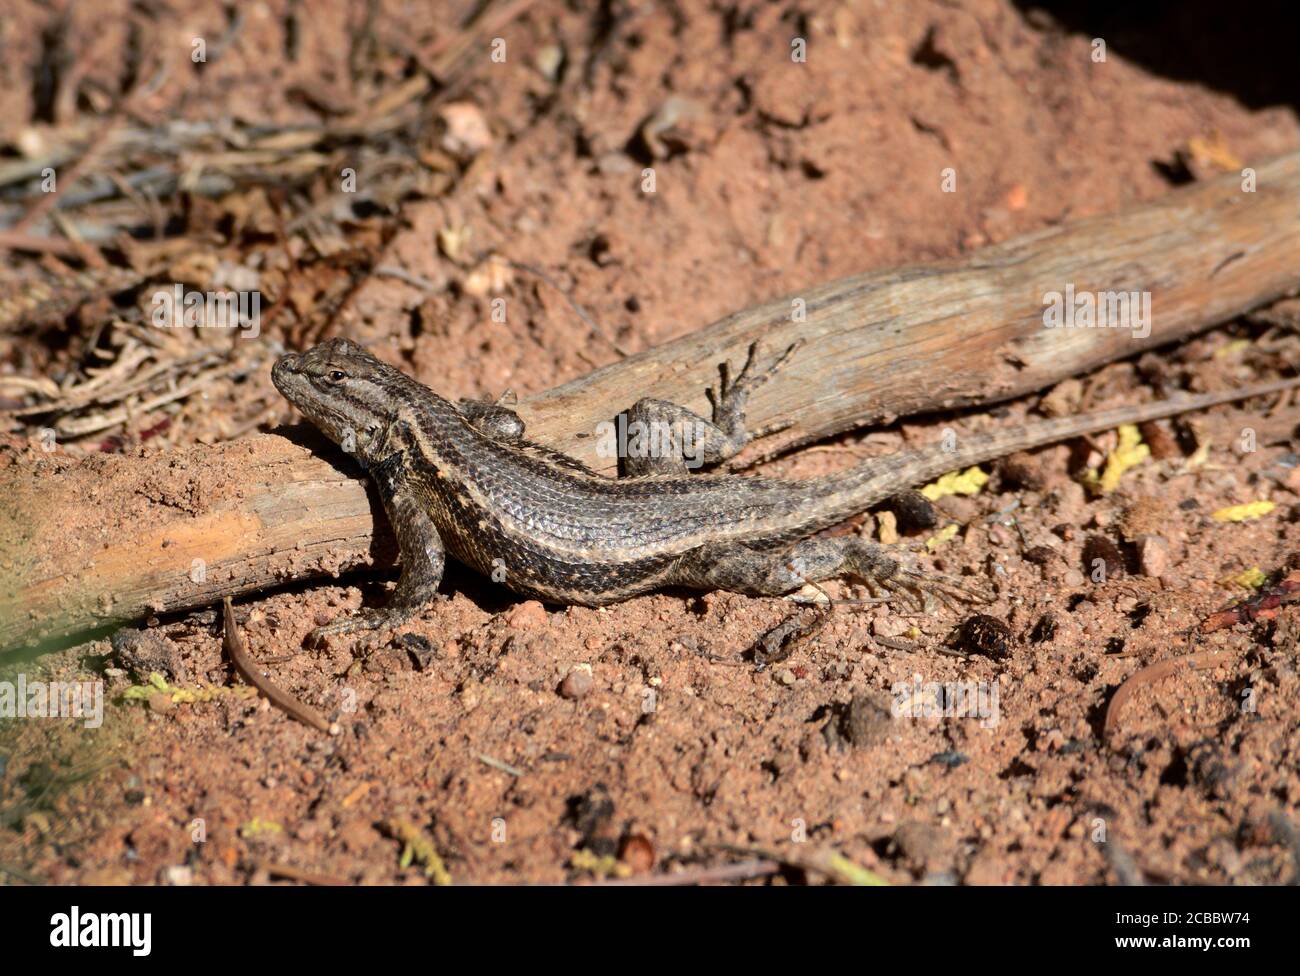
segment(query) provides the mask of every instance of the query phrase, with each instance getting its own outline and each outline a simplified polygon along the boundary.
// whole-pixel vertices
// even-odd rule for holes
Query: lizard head
[[[300,354],[288,353],[277,360],[272,369],[272,381],[278,391],[328,437],[348,452],[367,462],[374,461],[384,429],[396,418],[398,406],[405,399],[399,394],[413,382],[396,369],[380,361],[354,342],[339,338],[325,341]]]

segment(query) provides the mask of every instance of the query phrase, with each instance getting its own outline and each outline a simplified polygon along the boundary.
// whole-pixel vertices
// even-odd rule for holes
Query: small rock
[[[620,847],[619,859],[629,867],[636,874],[645,874],[650,872],[654,866],[656,858],[654,846],[651,841],[642,834],[632,834],[623,838]]]
[[[1042,566],[1046,566],[1058,559],[1059,555],[1056,550],[1049,546],[1042,545],[1031,548],[1024,553],[1025,560],[1036,565]]]
[[[935,504],[939,510],[953,520],[964,525],[973,521],[979,516],[979,504],[975,499],[957,495],[949,495],[942,498]]]
[[[548,621],[547,613],[540,602],[533,600],[529,600],[518,605],[508,611],[504,619],[511,629],[523,631],[537,630],[545,627]]]
[[[877,513],[878,528],[878,538],[882,545],[893,545],[899,541],[899,535],[897,527],[897,518],[892,511],[885,510]]]
[[[875,636],[888,637],[901,637],[909,630],[910,625],[907,619],[887,613],[874,619],[871,623],[872,632]]]
[[[852,745],[859,748],[872,746],[884,742],[892,726],[892,713],[886,698],[862,694],[854,697],[840,717],[840,733]]]
[[[617,151],[610,151],[602,154],[597,158],[596,165],[600,173],[611,176],[622,175],[631,172],[635,169],[634,161],[625,153]]]
[[[481,110],[474,104],[467,102],[453,102],[442,107],[438,114],[445,128],[441,141],[442,148],[463,161],[469,160],[491,145],[492,139],[490,128]]]
[[[171,865],[163,868],[160,872],[159,879],[161,884],[168,886],[189,887],[193,882],[193,869],[185,865]]]
[[[997,467],[1004,488],[1012,490],[1028,490],[1041,491],[1046,487],[1047,481],[1041,465],[1034,456],[1020,451],[1003,459]]]
[[[157,672],[170,682],[177,684],[189,683],[189,675],[184,665],[180,648],[170,639],[156,630],[123,629],[112,635],[111,642],[116,660],[138,680],[143,682],[148,680],[150,673]]]
[[[581,698],[588,694],[592,689],[594,682],[591,665],[585,664],[580,664],[571,669],[559,685],[558,692],[563,698],[574,700]]]
[[[534,64],[542,75],[549,81],[555,83],[558,79],[565,60],[565,52],[559,45],[551,44],[540,48],[534,56]]]
[[[890,846],[893,852],[900,855],[917,876],[950,868],[955,846],[952,837],[944,828],[918,821],[905,821],[896,828]]]
[[[1155,535],[1143,537],[1138,543],[1138,553],[1139,569],[1142,575],[1158,578],[1163,576],[1169,568],[1169,544],[1163,537]]]

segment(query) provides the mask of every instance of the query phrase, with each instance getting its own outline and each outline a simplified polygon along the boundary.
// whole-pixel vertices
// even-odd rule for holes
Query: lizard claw
[[[318,626],[308,633],[303,644],[308,647],[321,648],[327,646],[328,637],[364,631],[372,631],[384,629],[395,629],[414,616],[414,612],[386,608],[382,609],[363,609],[351,616],[343,617],[323,626]]]
[[[862,580],[874,597],[883,596],[901,605],[910,612],[919,613],[932,611],[934,601],[954,612],[961,610],[963,604],[978,602],[989,602],[992,598],[991,593],[976,584],[946,576],[924,573],[915,570],[897,569],[893,575],[886,578],[868,577]]]
[[[716,423],[723,413],[741,411],[749,395],[778,373],[793,353],[804,344],[805,339],[798,339],[793,343],[765,369],[760,372],[754,372],[761,341],[755,341],[749,345],[745,362],[733,381],[730,361],[725,360],[719,363],[719,383],[717,387],[708,387],[705,392],[714,412]]]

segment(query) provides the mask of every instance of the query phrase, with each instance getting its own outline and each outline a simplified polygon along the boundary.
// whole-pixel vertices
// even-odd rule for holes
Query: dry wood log
[[[774,352],[800,337],[809,341],[778,378],[758,392],[748,411],[752,426],[792,421],[792,428],[757,449],[762,455],[861,425],[916,412],[995,402],[1039,389],[1108,361],[1179,339],[1300,288],[1300,157],[1297,152],[1257,168],[1257,192],[1244,192],[1239,175],[1182,189],[1129,211],[1043,230],[943,264],[853,276],[735,314],[703,329],[522,402],[520,409],[532,437],[609,471],[615,462],[595,456],[595,425],[641,396],[654,395],[707,411],[702,393],[723,357],[738,362],[756,337]],[[356,470],[337,453],[280,432],[213,447],[199,446],[144,459],[108,455],[80,460],[34,454],[8,458],[0,479],[0,648],[15,648],[157,613],[209,606],[228,596],[393,560],[378,512]],[[1071,285],[1078,291],[1149,291],[1153,315],[1149,336],[1119,329],[1049,329],[1044,326],[1044,295]]]

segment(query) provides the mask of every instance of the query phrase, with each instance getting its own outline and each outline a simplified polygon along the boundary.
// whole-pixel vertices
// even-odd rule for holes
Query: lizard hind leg
[[[875,596],[884,596],[921,611],[928,593],[948,605],[989,599],[989,594],[960,580],[906,569],[882,547],[853,538],[810,538],[779,549],[765,550],[734,544],[707,544],[685,555],[674,570],[673,583],[703,589],[720,589],[751,595],[777,596],[794,592],[806,584],[838,577],[849,578],[863,583]]]

